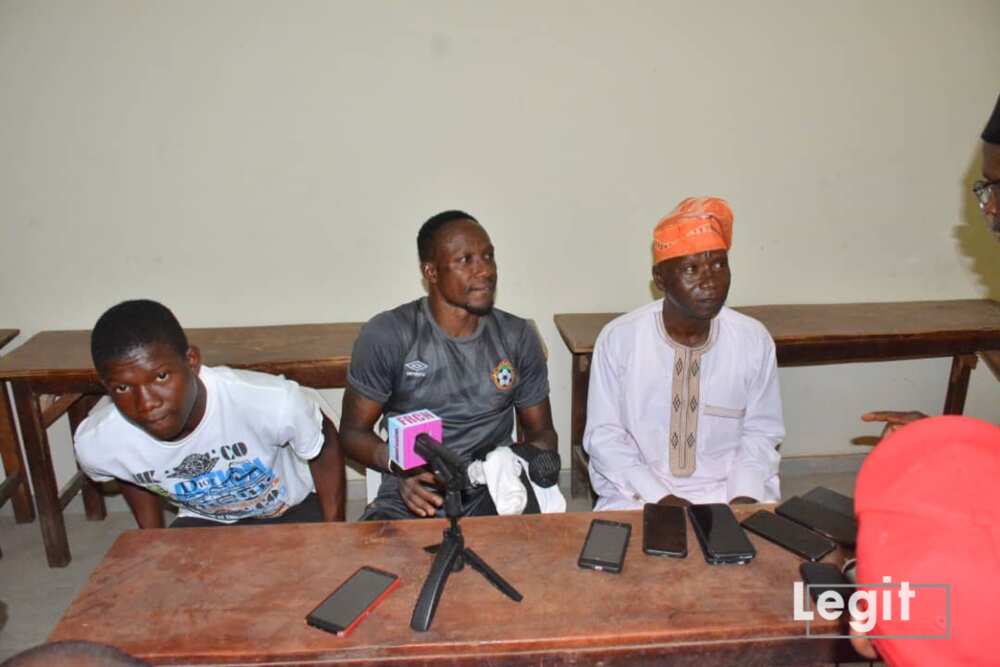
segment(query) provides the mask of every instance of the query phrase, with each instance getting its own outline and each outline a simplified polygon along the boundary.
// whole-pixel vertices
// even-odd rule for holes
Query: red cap
[[[891,665],[977,665],[1000,664],[1000,629],[995,622],[1000,605],[1000,504],[995,490],[1000,480],[1000,427],[968,417],[948,416],[920,420],[900,429],[883,440],[867,458],[856,481],[855,506],[859,524],[857,547],[859,585],[882,583],[887,575],[895,585],[907,581],[916,595],[910,603],[910,620],[901,620],[898,589],[891,590],[893,619],[883,620],[883,588],[870,588],[878,592],[876,625],[868,635],[951,636],[947,639],[873,638],[880,655]],[[941,588],[915,588],[925,584],[948,584],[950,593]]]

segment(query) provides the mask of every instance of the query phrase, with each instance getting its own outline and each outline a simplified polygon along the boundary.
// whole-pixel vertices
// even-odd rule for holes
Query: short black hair
[[[27,667],[78,664],[74,661],[82,658],[91,659],[84,664],[100,665],[108,667],[148,667],[148,663],[133,657],[116,647],[83,640],[67,640],[42,644],[11,657],[2,663],[0,667]]]
[[[167,344],[182,357],[187,353],[189,347],[186,335],[173,313],[166,306],[151,300],[130,300],[118,304],[109,309],[99,318],[91,333],[91,352],[94,365],[98,371],[108,363],[120,358],[135,349],[157,343]]]
[[[434,252],[434,244],[437,234],[449,223],[462,220],[469,220],[478,224],[478,220],[466,212],[459,210],[449,210],[437,214],[428,219],[420,228],[417,238],[418,255],[421,262],[427,262],[432,261]]]

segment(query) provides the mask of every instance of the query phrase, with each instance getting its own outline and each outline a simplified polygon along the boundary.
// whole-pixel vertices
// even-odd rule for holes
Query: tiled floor
[[[0,563],[0,600],[6,604],[7,623],[0,631],[0,660],[29,647],[43,642],[110,546],[121,532],[136,527],[132,518],[127,512],[110,512],[106,521],[88,522],[81,513],[68,512],[65,517],[72,553],[72,562],[67,568],[47,568],[38,523],[16,525],[10,516],[0,516],[0,547],[4,551]],[[853,464],[831,466],[817,461],[815,465],[782,466],[783,496],[788,497],[822,485],[852,496],[855,474]],[[357,519],[363,508],[363,499],[357,498],[348,501],[348,520]],[[587,511],[591,508],[587,498],[569,500],[569,511]],[[568,476],[561,485],[568,500]],[[815,473],[814,469],[830,470],[840,468],[840,472]]]

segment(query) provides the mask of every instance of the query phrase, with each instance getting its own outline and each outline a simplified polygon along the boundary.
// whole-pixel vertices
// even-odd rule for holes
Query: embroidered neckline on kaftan
[[[670,473],[678,477],[688,477],[695,473],[698,417],[698,409],[700,401],[700,384],[702,356],[714,345],[718,335],[718,317],[712,319],[708,336],[704,343],[696,347],[685,346],[672,339],[667,331],[663,320],[662,311],[654,311],[657,323],[657,329],[665,343],[674,350],[674,362],[672,370],[672,383],[670,411],[670,433],[667,444],[669,457]]]

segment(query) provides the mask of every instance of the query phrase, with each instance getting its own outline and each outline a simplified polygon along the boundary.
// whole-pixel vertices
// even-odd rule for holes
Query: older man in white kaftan
[[[583,444],[590,457],[590,480],[598,496],[596,510],[640,508],[644,503],[727,503],[775,501],[780,497],[777,447],[784,435],[774,342],[761,323],[723,306],[731,283],[727,252],[732,238],[732,212],[722,199],[704,197],[687,199],[659,223],[654,233],[654,281],[666,297],[609,322],[597,339],[591,368],[587,423]]]

